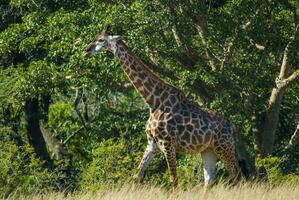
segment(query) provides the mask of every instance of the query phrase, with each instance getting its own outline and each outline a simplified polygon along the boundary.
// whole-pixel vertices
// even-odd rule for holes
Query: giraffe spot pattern
[[[225,165],[228,166],[231,172],[236,171],[235,143],[234,128],[230,122],[219,115],[215,112],[207,109],[200,109],[190,104],[182,93],[172,86],[166,84],[151,72],[128,48],[120,39],[112,44],[108,44],[107,49],[113,52],[120,62],[123,69],[135,87],[144,99],[150,106],[150,117],[146,126],[146,131],[148,138],[158,144],[166,156],[168,165],[172,176],[172,181],[176,181],[175,160],[175,155],[174,148],[178,152],[188,153],[195,152],[200,152],[208,148],[212,149],[219,158],[223,160]],[[107,31],[103,31],[102,33],[96,36],[94,42],[103,36]]]

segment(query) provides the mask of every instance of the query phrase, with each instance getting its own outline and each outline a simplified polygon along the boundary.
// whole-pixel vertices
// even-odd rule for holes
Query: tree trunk
[[[29,142],[32,146],[37,156],[43,161],[46,168],[51,170],[55,167],[51,158],[47,150],[47,146],[62,162],[58,163],[60,164],[59,171],[66,175],[59,180],[57,180],[57,189],[62,191],[67,192],[73,189],[72,182],[72,174],[71,159],[68,153],[60,141],[53,136],[48,130],[44,128],[43,124],[40,122],[44,119],[47,119],[48,111],[49,106],[51,97],[48,95],[42,95],[44,96],[31,98],[25,101],[25,106],[24,111],[25,111],[27,135],[28,135]]]
[[[256,169],[256,173],[255,178],[260,181],[268,181],[267,171],[264,167],[260,165],[260,160],[273,152],[275,141],[275,134],[279,121],[280,106],[286,89],[276,86],[278,87],[273,88],[269,100],[268,108],[266,111],[265,115],[260,117],[264,117],[263,123],[258,123],[261,125],[254,124],[256,128],[255,127],[253,131],[255,142],[254,148],[256,153],[255,161]]]
[[[299,25],[295,21],[295,28],[294,33],[287,44],[284,49],[282,60],[280,68],[280,72],[276,80],[276,84],[272,91],[269,101],[264,123],[262,130],[261,136],[262,140],[260,150],[261,148],[261,158],[271,154],[273,150],[274,146],[275,138],[275,132],[277,128],[279,120],[280,107],[286,88],[292,83],[299,77],[299,70],[296,70],[290,73],[289,61],[289,57],[290,51],[294,42],[296,41],[296,37],[299,29]]]
[[[51,159],[47,150],[46,144],[39,126],[39,120],[40,116],[39,111],[39,106],[38,97],[34,97],[27,100],[26,99],[24,111],[25,110],[26,123],[27,121],[26,126],[29,142],[32,146],[33,147],[36,154],[39,158],[45,162],[45,166],[49,169],[53,167],[53,164]]]
[[[39,121],[40,129],[41,131],[44,139],[51,152],[55,155],[56,159],[60,160],[64,159],[68,157],[68,153],[64,147],[61,141],[60,141],[55,137],[53,135],[48,129],[46,129],[44,124],[42,120]]]
[[[201,39],[202,43],[205,47],[205,53],[208,60],[208,62],[212,70],[215,71],[218,69],[219,61],[219,59],[214,55],[213,54],[210,50],[207,40],[209,34],[208,27],[207,17],[204,15],[199,15],[198,19],[197,20],[196,25],[197,31]]]
[[[279,119],[280,107],[285,92],[285,88],[276,87],[272,89],[272,92],[269,100],[269,104],[268,108],[266,112],[265,119],[262,130],[262,139],[263,140],[258,143],[262,146],[260,148],[259,146],[261,157],[263,157],[269,155],[273,152],[275,140],[275,133],[278,125]]]
[[[56,159],[61,160],[67,159],[69,158],[69,154],[68,152],[61,141],[54,136],[52,132],[48,129],[46,128],[45,124],[47,123],[49,108],[51,100],[51,96],[47,94],[45,96],[44,94],[41,98],[40,108],[41,108],[43,113],[43,117],[39,120],[39,127],[46,143],[51,152],[56,156]]]
[[[74,189],[73,184],[73,177],[72,158],[71,156],[63,144],[63,142],[56,138],[50,130],[45,127],[45,123],[47,122],[48,116],[49,107],[51,102],[51,96],[48,94],[46,94],[41,96],[40,108],[42,109],[43,116],[41,120],[39,120],[39,126],[46,143],[51,152],[52,152],[59,161],[59,170],[64,176],[59,179],[57,183],[58,183],[58,189],[66,194]]]
[[[290,39],[284,49],[283,56],[280,68],[280,72],[275,82],[276,84],[272,90],[262,127],[261,132],[258,133],[255,138],[257,147],[256,163],[258,164],[260,159],[265,157],[269,155],[273,152],[275,141],[275,133],[279,122],[279,118],[280,108],[286,88],[292,83],[299,77],[299,70],[296,70],[290,73],[291,70],[288,63],[290,50],[295,40],[296,42],[296,37],[299,29],[299,25],[295,21],[295,26],[294,35]],[[257,165],[257,172],[258,178],[262,177],[263,179],[267,177],[267,173],[264,167]]]

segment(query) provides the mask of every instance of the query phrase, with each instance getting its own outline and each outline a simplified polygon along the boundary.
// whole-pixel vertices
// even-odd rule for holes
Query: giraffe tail
[[[239,159],[238,162],[239,166],[241,170],[242,175],[246,178],[244,179],[249,179],[250,175],[249,169],[248,168],[247,163],[245,159]]]
[[[245,179],[249,179],[250,175],[250,165],[246,150],[244,149],[245,145],[241,135],[236,131],[236,127],[233,127],[234,131],[235,138],[236,144],[236,148],[235,148],[238,164],[241,170],[241,173],[244,178],[245,176]]]

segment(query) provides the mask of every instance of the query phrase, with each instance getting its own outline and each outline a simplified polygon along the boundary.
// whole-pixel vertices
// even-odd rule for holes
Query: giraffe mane
[[[118,42],[120,42],[122,46],[126,49],[126,51],[130,53],[130,55],[134,57],[135,60],[139,65],[141,67],[148,73],[148,75],[157,80],[170,87],[177,92],[181,94],[182,94],[182,96],[186,99],[185,95],[178,89],[172,85],[167,83],[162,79],[160,78],[152,72],[152,70],[145,64],[143,62],[139,57],[135,55],[135,52],[134,54],[123,40],[119,40]]]

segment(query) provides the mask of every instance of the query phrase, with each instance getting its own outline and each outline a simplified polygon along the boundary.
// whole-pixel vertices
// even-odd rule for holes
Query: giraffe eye
[[[99,42],[104,42],[104,39],[99,39]]]

